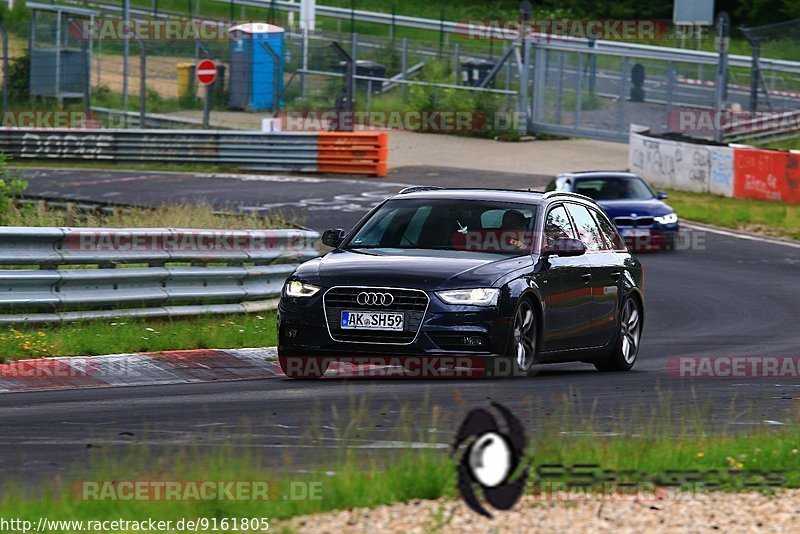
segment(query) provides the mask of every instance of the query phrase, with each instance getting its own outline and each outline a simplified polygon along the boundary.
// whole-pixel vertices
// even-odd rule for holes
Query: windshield
[[[530,253],[532,242],[532,227],[536,205],[514,204],[489,201],[471,201],[448,199],[394,199],[384,204],[351,239],[345,248],[352,249],[384,248],[464,251],[503,254],[517,254]]]
[[[646,200],[651,199],[655,196],[652,191],[644,181],[637,177],[604,177],[606,178],[580,180],[576,181],[574,192],[587,196],[595,200]]]

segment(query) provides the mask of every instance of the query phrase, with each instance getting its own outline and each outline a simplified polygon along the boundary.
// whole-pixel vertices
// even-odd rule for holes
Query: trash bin
[[[192,63],[180,63],[176,65],[177,73],[177,81],[178,97],[180,98],[194,94],[195,84],[195,72],[196,66]]]
[[[477,87],[496,66],[495,62],[483,59],[473,58],[469,58],[461,63],[463,85]]]
[[[385,78],[387,70],[386,66],[377,62],[368,60],[356,60],[356,76],[367,76],[377,78]],[[366,91],[370,86],[371,81],[372,92],[375,93],[382,91],[384,81],[356,79],[356,89]],[[344,61],[338,61],[332,67],[341,72],[346,72],[347,63]]]
[[[640,63],[636,63],[631,70],[631,78],[630,101],[635,102],[644,102],[646,97],[646,91],[644,87],[646,77],[646,73],[644,65]]]

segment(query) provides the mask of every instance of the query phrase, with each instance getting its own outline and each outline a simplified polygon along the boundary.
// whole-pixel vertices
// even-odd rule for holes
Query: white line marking
[[[684,222],[681,226],[695,230],[706,231],[710,233],[736,238],[790,247],[800,249],[800,243],[796,243],[759,236],[739,233],[732,231],[728,231],[703,225],[690,224]]]

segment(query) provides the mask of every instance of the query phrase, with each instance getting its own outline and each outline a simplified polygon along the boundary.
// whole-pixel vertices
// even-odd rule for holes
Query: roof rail
[[[437,186],[412,186],[403,189],[397,194],[406,194],[425,191],[436,190],[444,190],[445,188]]]
[[[543,199],[548,199],[559,196],[563,196],[577,198],[595,203],[594,199],[584,195],[578,193],[562,191],[551,191],[544,194]]]

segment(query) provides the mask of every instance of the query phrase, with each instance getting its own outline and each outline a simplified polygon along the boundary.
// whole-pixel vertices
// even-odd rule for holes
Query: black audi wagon
[[[299,266],[285,283],[278,309],[279,361],[290,378],[318,378],[336,358],[384,356],[418,360],[463,355],[483,363],[490,376],[525,376],[537,364],[578,361],[592,364],[600,371],[628,371],[635,365],[644,321],[643,274],[640,262],[629,253],[614,224],[592,199],[574,193],[411,187],[375,206],[350,232],[338,229],[324,231],[322,242],[334,250]],[[322,365],[302,366],[310,358]]]

